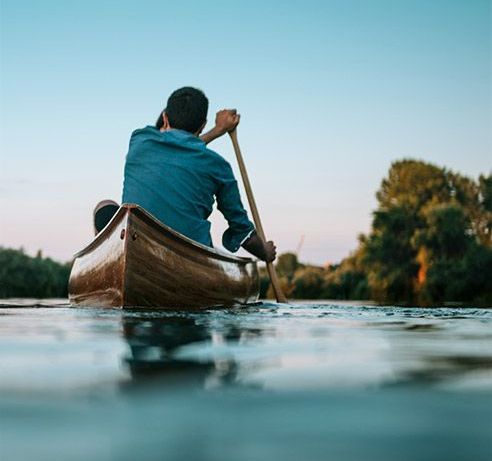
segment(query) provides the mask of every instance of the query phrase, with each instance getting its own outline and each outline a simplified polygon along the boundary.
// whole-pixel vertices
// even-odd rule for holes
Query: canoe
[[[69,282],[69,300],[72,305],[98,307],[203,308],[253,303],[259,299],[259,279],[256,261],[249,258],[238,257],[198,243],[175,231],[159,221],[144,209],[135,204],[123,204],[103,230],[98,234],[90,244],[75,255]]]

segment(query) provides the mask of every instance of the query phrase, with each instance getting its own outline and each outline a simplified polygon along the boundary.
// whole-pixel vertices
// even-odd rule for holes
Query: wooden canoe
[[[131,204],[123,204],[107,225],[88,246],[76,254],[69,281],[69,300],[72,305],[100,307],[203,308],[215,306],[229,306],[256,302],[259,294],[259,279],[256,261],[252,259],[234,256],[200,244],[167,227],[139,206]]]

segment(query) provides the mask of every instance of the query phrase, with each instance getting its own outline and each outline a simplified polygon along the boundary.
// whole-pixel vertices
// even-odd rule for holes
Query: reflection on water
[[[176,359],[175,355],[179,348],[188,344],[199,343],[210,340],[210,335],[206,327],[197,323],[194,318],[174,315],[149,319],[144,316],[135,315],[130,317],[123,316],[122,321],[124,337],[129,346],[129,352],[125,359],[134,382],[148,382],[150,378],[159,378],[159,385],[163,386],[188,384],[199,385],[203,384],[209,375],[213,374],[215,369],[214,363],[210,361],[200,362],[192,359],[188,360],[182,360]]]
[[[492,412],[492,311],[484,309],[423,309],[367,307],[352,305],[315,304],[283,305],[269,304],[226,311],[184,312],[129,311],[69,308],[63,301],[38,301],[16,300],[0,305],[0,429],[4,437],[0,449],[0,459],[150,459],[362,459],[489,459]],[[61,437],[68,442],[63,450],[56,442]],[[22,443],[29,436],[32,444]]]
[[[160,385],[187,381],[206,388],[236,385],[275,390],[292,390],[352,387],[418,385],[461,389],[492,389],[492,318],[489,311],[470,310],[460,314],[462,322],[456,323],[456,312],[448,309],[417,310],[348,309],[315,305],[306,307],[253,308],[223,312],[191,313],[178,315],[166,313],[122,313],[121,318],[125,340],[129,346],[129,353],[125,360],[134,379],[162,378]],[[394,320],[396,314],[404,320]]]

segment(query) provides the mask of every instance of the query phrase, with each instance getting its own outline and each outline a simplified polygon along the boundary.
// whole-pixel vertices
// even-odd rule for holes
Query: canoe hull
[[[259,294],[259,280],[256,262],[248,258],[241,258],[224,254],[194,242],[160,223],[137,205],[123,205],[112,219],[91,244],[75,256],[69,283],[69,298],[72,305],[100,307],[203,308],[214,306],[230,306],[256,302]]]

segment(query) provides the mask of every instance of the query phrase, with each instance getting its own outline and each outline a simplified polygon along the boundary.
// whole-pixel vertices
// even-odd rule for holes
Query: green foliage
[[[492,212],[492,174],[487,177],[481,175],[479,178],[479,185],[480,201],[484,209],[489,212]]]
[[[21,250],[7,249],[0,247],[0,298],[19,297],[49,298],[52,297],[67,297],[67,291],[68,279],[70,271],[70,265],[57,263],[49,258],[42,258],[40,253],[34,258],[27,255]]]
[[[451,194],[452,186],[449,181],[444,170],[435,166],[419,161],[406,159],[392,163],[387,178],[383,179],[381,186],[376,194],[379,204],[379,210],[389,209],[396,207],[402,207],[408,210],[412,215],[416,215],[421,208],[431,199],[442,201],[446,200]]]
[[[435,304],[451,301],[492,304],[492,192],[492,176],[480,176],[477,181],[425,162],[407,159],[393,163],[377,194],[378,207],[373,214],[372,228],[368,235],[359,237],[359,248],[339,264],[323,268],[300,264],[293,253],[278,256],[277,269],[283,287],[289,297],[300,299],[374,299],[381,302],[422,304]],[[262,294],[273,295],[268,289],[269,281],[265,271],[262,280]]]
[[[361,264],[362,259],[360,253],[356,252],[343,260],[339,265],[329,267],[325,269],[323,298],[328,299],[356,299],[360,300],[365,299],[369,299],[369,291],[367,277]]]
[[[398,204],[387,209],[378,210],[374,213],[373,232],[367,240],[361,253],[362,265],[368,278],[368,284],[372,293],[372,297],[377,300],[395,302],[405,299],[411,301],[413,290],[413,279],[417,276],[418,265],[414,262],[416,254],[411,244],[412,232],[417,222],[417,218],[408,206]]]
[[[478,239],[474,237],[470,221],[463,208],[455,203],[436,205],[425,212],[427,226],[415,233],[415,244],[424,249],[428,268],[425,283],[421,286],[420,301],[434,303],[448,300],[459,301],[478,300],[482,302],[491,299],[492,289],[486,272],[492,268],[492,248],[480,244]]]
[[[302,265],[298,261],[297,255],[293,253],[285,253],[280,255],[277,259],[276,266],[276,270],[279,277],[285,277],[290,282],[291,282],[296,272]]]
[[[362,238],[355,256],[356,264],[365,276],[370,297],[379,301],[427,304],[433,304],[449,301],[492,302],[492,292],[489,279],[485,274],[492,272],[491,256],[492,246],[492,177],[481,176],[477,181],[421,161],[403,160],[393,163],[377,194],[379,205],[373,216],[372,229],[368,236]],[[346,272],[352,276],[353,268],[339,269],[338,279]],[[348,296],[354,297],[353,288]],[[331,279],[331,284],[337,286]]]
[[[415,230],[413,242],[413,245],[417,247],[423,246],[427,248],[429,253],[436,257],[455,258],[463,256],[471,242],[474,240],[471,236],[470,224],[469,220],[465,214],[463,208],[455,203],[435,205],[424,210],[425,224],[422,228]]]
[[[319,299],[323,297],[324,287],[324,272],[322,268],[310,266],[300,268],[296,271],[292,281],[293,287],[292,293],[291,295],[298,299]]]

